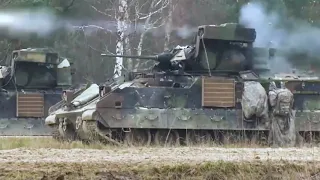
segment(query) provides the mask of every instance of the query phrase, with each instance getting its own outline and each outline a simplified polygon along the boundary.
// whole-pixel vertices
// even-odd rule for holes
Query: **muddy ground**
[[[271,179],[320,179],[320,148],[289,148],[283,149],[279,148],[275,149],[269,148],[232,148],[186,147],[178,148],[115,148],[99,150],[87,149],[58,149],[42,148],[38,149],[22,148],[0,151],[0,179],[93,179]]]

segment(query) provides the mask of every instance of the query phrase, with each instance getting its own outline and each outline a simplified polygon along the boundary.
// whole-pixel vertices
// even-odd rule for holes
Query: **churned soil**
[[[21,148],[5,150],[0,150],[0,179],[78,179],[271,179],[320,179],[320,148],[225,148],[203,147],[156,148],[122,148],[124,147],[99,150],[91,149],[56,149],[46,148],[32,149]]]

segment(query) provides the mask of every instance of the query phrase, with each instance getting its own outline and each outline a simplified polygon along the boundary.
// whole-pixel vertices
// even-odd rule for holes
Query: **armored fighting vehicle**
[[[55,137],[67,140],[102,141],[116,144],[143,145],[179,145],[183,143],[189,145],[196,143],[206,143],[210,144],[214,142],[226,143],[236,141],[265,141],[271,132],[273,138],[283,135],[281,130],[288,131],[288,123],[278,128],[279,132],[270,131],[271,127],[276,127],[279,118],[283,122],[295,122],[298,132],[309,132],[318,130],[318,112],[312,111],[313,118],[308,119],[311,111],[302,106],[318,98],[319,91],[317,87],[319,83],[317,79],[306,79],[289,75],[281,76],[283,79],[274,76],[262,78],[258,75],[262,70],[267,72],[268,68],[255,68],[257,64],[254,60],[259,49],[252,47],[256,37],[255,29],[245,28],[238,24],[228,24],[218,25],[206,25],[198,27],[195,44],[183,47],[179,46],[171,50],[155,56],[142,56],[104,55],[102,56],[147,59],[152,59],[158,62],[149,72],[130,72],[110,82],[100,85],[94,84],[80,90],[63,92],[63,100],[55,106],[46,120],[46,124],[56,130]],[[275,49],[267,49],[266,53],[260,56],[268,60],[272,59],[277,56]],[[317,109],[317,105],[313,105],[314,109]],[[297,131],[289,128],[293,133]]]
[[[71,84],[71,69],[70,62],[66,59],[60,57],[58,53],[48,48],[28,48],[24,49],[14,50],[11,55],[7,66],[0,66],[0,97],[1,101],[0,106],[0,135],[9,136],[22,136],[20,135],[32,136],[51,135],[52,130],[44,124],[45,117],[47,117],[49,108],[60,101],[63,89],[69,88]]]

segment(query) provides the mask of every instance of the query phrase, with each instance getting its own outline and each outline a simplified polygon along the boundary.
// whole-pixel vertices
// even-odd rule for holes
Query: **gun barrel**
[[[101,54],[101,56],[112,57],[120,57],[127,58],[142,59],[147,59],[156,60],[159,58],[156,56],[143,56],[127,55],[119,55],[105,54]]]

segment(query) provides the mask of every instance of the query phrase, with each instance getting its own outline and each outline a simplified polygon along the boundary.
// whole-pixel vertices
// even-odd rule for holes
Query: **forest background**
[[[76,73],[74,77],[75,84],[89,81],[100,83],[113,76],[116,58],[102,58],[99,54],[104,53],[116,54],[116,52],[128,55],[153,55],[174,47],[178,45],[186,45],[192,43],[198,25],[217,24],[232,22],[239,22],[249,27],[256,28],[257,36],[255,47],[279,47],[306,53],[310,56],[312,66],[320,64],[320,26],[319,12],[320,8],[320,0],[271,0],[267,1],[231,0],[95,0],[0,0],[0,58],[2,64],[6,63],[12,50],[16,48],[18,39],[20,48],[37,47],[49,47],[54,49],[74,63]],[[129,70],[149,67],[154,62],[131,59],[123,59],[124,67]],[[276,62],[274,68],[291,67],[301,66],[307,61],[291,61],[287,59]]]

